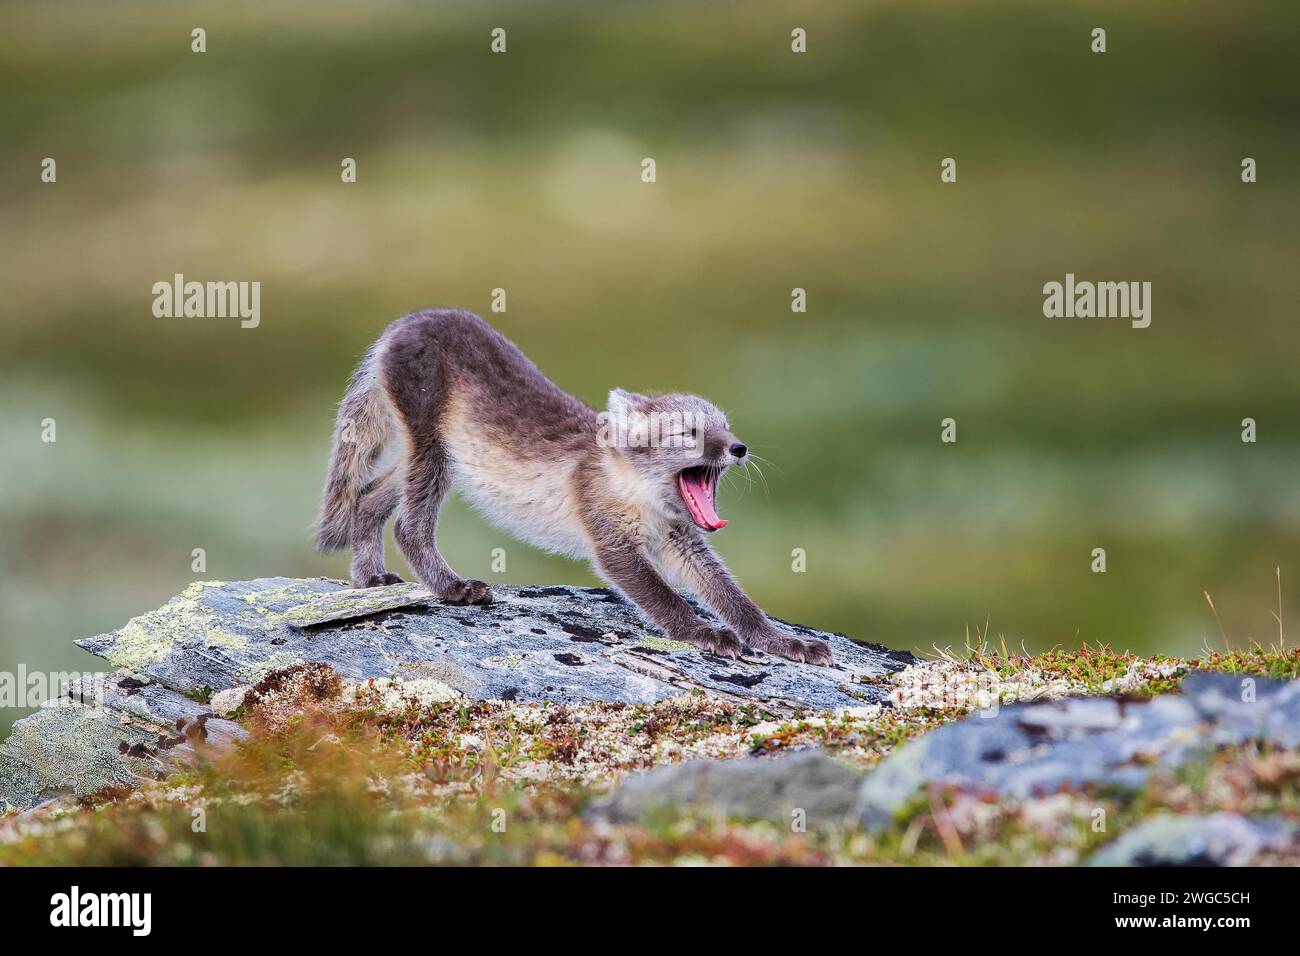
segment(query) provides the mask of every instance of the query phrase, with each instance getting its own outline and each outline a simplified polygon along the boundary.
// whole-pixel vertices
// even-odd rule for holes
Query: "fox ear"
[[[647,400],[645,396],[635,394],[619,388],[615,388],[609,392],[607,410],[611,417],[628,419],[638,411],[640,406]]]

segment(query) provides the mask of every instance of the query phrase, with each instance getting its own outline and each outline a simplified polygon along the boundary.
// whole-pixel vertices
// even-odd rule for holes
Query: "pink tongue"
[[[728,522],[718,516],[713,499],[712,489],[703,478],[694,473],[680,475],[679,480],[685,494],[683,496],[689,510],[700,525],[710,530],[718,530],[725,526]]]

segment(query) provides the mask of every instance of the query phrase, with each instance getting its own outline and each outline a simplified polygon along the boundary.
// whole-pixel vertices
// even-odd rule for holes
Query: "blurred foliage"
[[[1090,639],[1145,652],[1189,653],[1219,633],[1201,595],[1210,590],[1229,633],[1243,641],[1277,634],[1271,612],[1295,606],[1300,422],[1295,399],[1298,106],[1293,59],[1300,9],[1289,3],[826,2],[693,4],[6,4],[0,40],[0,439],[1,668],[92,666],[67,643],[157,605],[194,578],[343,572],[345,560],[313,555],[309,534],[335,403],[354,361],[389,319],[415,308],[450,304],[488,314],[491,288],[507,288],[509,312],[490,317],[561,384],[594,404],[612,387],[695,390],[726,406],[739,433],[768,461],[764,479],[723,492],[722,513],[735,521],[717,541],[754,597],[774,614],[898,646],[949,645],[975,622],[1033,650]],[[460,572],[488,577],[491,548],[508,548],[508,581],[586,581],[585,568],[531,553],[456,504],[444,520],[445,552]],[[1153,282],[1153,325],[1044,319],[1041,286],[1064,277]],[[190,278],[262,281],[262,325],[151,316],[151,284],[179,272]],[[488,33],[506,26],[510,52],[492,56]],[[959,443],[939,444],[939,420],[957,419]],[[1089,30],[1107,27],[1109,53],[1090,53]],[[958,158],[958,183],[939,184],[942,157]],[[1242,156],[1259,160],[1259,183],[1240,183]],[[1240,420],[1258,419],[1260,443],[1241,444]],[[1107,547],[1108,574],[1089,573],[1089,552]],[[788,50],[794,25],[809,31],[806,56]],[[58,159],[58,184],[39,183],[44,156]],[[792,287],[808,289],[808,314],[789,311]],[[657,159],[658,183],[639,182],[641,157]],[[339,182],[342,157],[357,158],[359,182]],[[190,53],[190,29],[206,28],[208,53]],[[790,572],[791,549],[807,549],[808,573]],[[39,442],[43,418],[57,420],[58,443]],[[207,550],[207,573],[190,571],[194,547]]]

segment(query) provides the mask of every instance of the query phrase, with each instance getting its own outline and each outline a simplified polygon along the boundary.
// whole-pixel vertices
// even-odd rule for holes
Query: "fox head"
[[[669,511],[677,511],[706,533],[719,530],[728,523],[716,511],[717,482],[729,466],[747,461],[748,449],[731,431],[725,414],[713,404],[698,396],[683,394],[645,396],[617,389],[610,392],[607,408],[602,417],[599,441],[630,464],[642,482],[664,497]]]

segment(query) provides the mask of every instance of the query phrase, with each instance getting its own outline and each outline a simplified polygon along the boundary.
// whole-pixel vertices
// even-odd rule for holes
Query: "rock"
[[[663,766],[625,778],[609,797],[592,806],[587,815],[622,823],[643,822],[662,809],[739,818],[767,820],[786,830],[799,818],[809,830],[851,827],[863,773],[815,749],[768,757],[750,757],[726,761],[694,760]]]
[[[0,746],[0,810],[14,808],[25,811],[62,795],[84,796],[110,786],[131,787],[191,764],[208,751],[218,751],[247,734],[238,724],[212,717],[209,708],[169,689],[123,674],[90,674],[66,688],[64,696],[43,706],[38,712],[15,723],[10,738]]]
[[[1206,748],[1258,740],[1295,748],[1300,729],[1300,683],[1199,672],[1183,680],[1181,694],[1161,696],[1146,702],[1080,697],[1008,706],[971,715],[907,744],[890,756],[864,780],[860,810],[866,825],[885,827],[924,784],[939,784],[969,791],[1023,798],[1091,785],[1140,789],[1154,768],[1175,768],[1204,753]]]
[[[237,686],[214,693],[211,698],[209,705],[213,714],[226,718],[241,706],[248,691],[252,690],[252,685],[237,685]]]
[[[1202,716],[1213,723],[1214,743],[1229,745],[1250,739],[1266,740],[1280,747],[1300,749],[1300,681],[1282,681],[1223,673],[1202,672],[1189,675],[1181,684],[1182,692]]]
[[[1093,855],[1088,863],[1094,866],[1236,866],[1251,865],[1262,853],[1295,853],[1300,847],[1300,828],[1294,822],[1278,819],[1245,817],[1237,814],[1221,812],[1206,816],[1169,816],[1148,820],[1128,831]]]
[[[323,662],[353,681],[397,677],[405,681],[435,681],[468,698],[573,703],[604,701],[647,703],[697,688],[722,699],[761,701],[770,710],[827,709],[881,701],[885,691],[862,681],[914,663],[912,655],[789,624],[791,631],[829,641],[836,658],[835,668],[819,668],[757,653],[738,661],[726,660],[654,634],[633,607],[614,592],[599,588],[494,586],[495,603],[484,607],[461,607],[432,602],[426,590],[411,584],[356,590],[334,580],[271,578],[245,582],[200,582],[158,609],[133,619],[119,630],[77,642],[85,649],[180,692],[219,691],[255,683],[268,672],[297,662]]]
[[[327,663],[349,684],[376,679],[386,695],[420,701],[466,698],[569,703],[604,701],[649,703],[693,689],[727,700],[759,702],[775,715],[881,701],[883,689],[863,681],[914,663],[912,655],[789,624],[791,631],[831,642],[838,666],[821,669],[759,654],[737,661],[725,660],[653,634],[634,607],[609,589],[496,586],[494,605],[462,608],[434,602],[423,588],[409,584],[358,590],[333,580],[274,578],[245,582],[198,582],[157,610],[138,616],[116,631],[76,642],[120,669],[118,675],[96,675],[96,688],[71,687],[69,694],[96,698],[87,706],[57,701],[15,724],[10,740],[0,747],[0,807],[27,809],[63,794],[85,795],[108,786],[131,786],[156,777],[246,734],[237,724],[222,719],[240,705],[248,689],[269,673],[300,663]],[[190,698],[211,699],[212,707]]]

